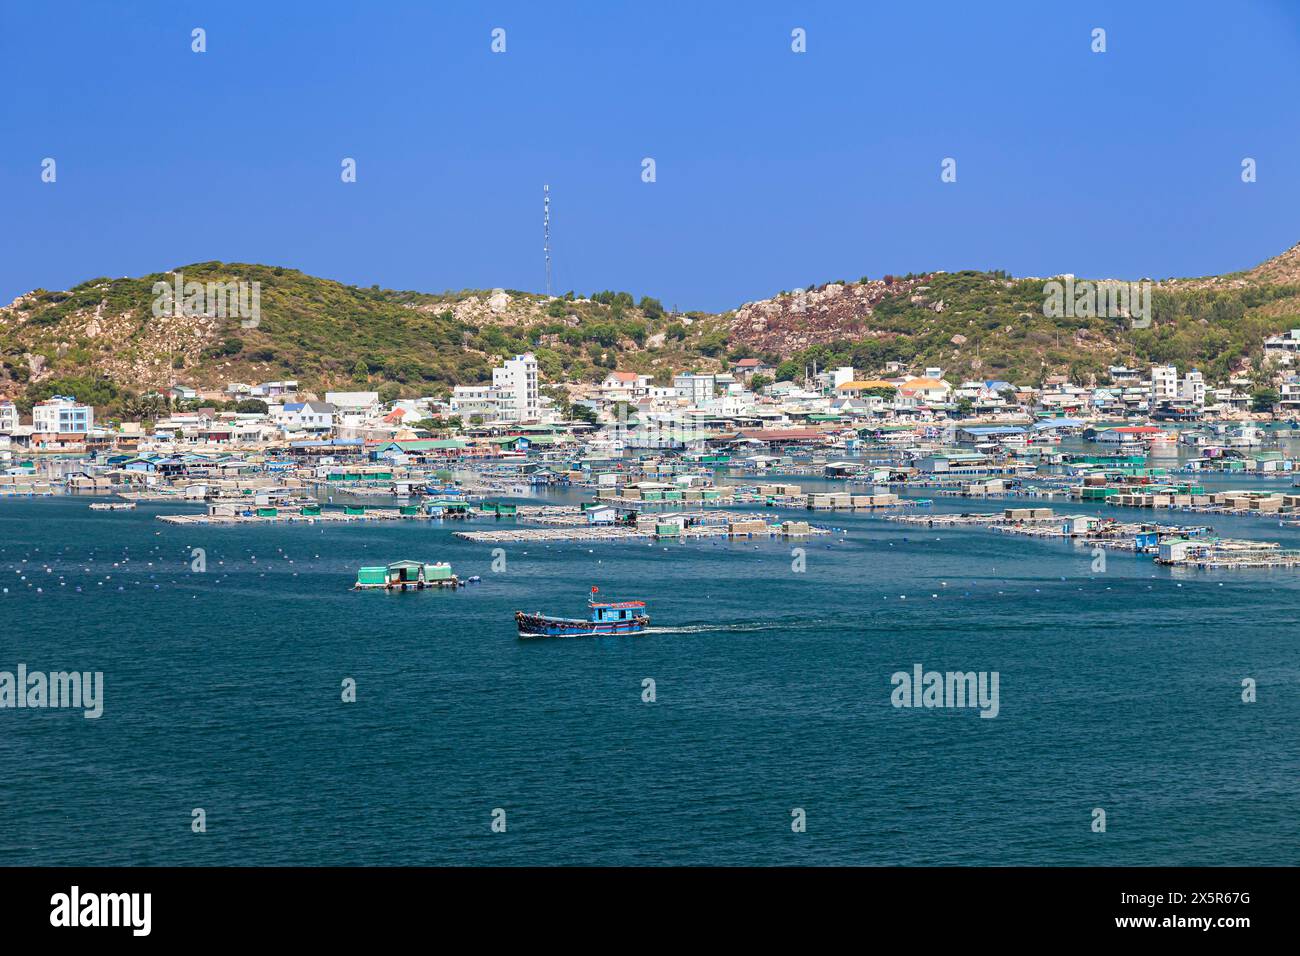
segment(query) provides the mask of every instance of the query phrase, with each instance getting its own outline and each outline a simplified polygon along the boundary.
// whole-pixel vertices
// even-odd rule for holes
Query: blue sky
[[[555,290],[625,289],[685,309],[721,309],[807,283],[934,269],[1001,268],[1018,275],[1191,276],[1247,268],[1300,241],[1300,4],[1279,2],[624,3],[318,2],[0,2],[0,301],[35,287],[64,288],[97,275],[137,275],[210,259],[281,264],[350,283],[435,291],[475,286],[542,290],[541,184],[552,185]],[[190,52],[191,28],[206,28],[208,52]],[[340,182],[342,158],[357,159],[358,182]],[[957,159],[957,183],[939,181],[943,158]],[[807,53],[790,52],[792,28],[807,30]],[[1107,30],[1107,53],[1090,52],[1092,28]],[[1241,183],[1242,158],[1257,160],[1258,182]],[[43,158],[57,159],[57,183],[40,182]],[[491,30],[506,29],[506,53],[491,53]],[[655,158],[657,182],[641,182],[642,158]]]

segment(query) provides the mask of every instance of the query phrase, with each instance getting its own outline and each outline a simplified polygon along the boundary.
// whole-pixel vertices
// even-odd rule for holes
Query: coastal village
[[[446,395],[382,402],[378,391],[306,391],[295,380],[229,384],[218,392],[176,382],[162,398],[167,411],[154,422],[104,421],[75,395],[57,395],[22,410],[12,401],[0,402],[0,497],[79,493],[109,498],[89,506],[97,510],[130,510],[143,503],[182,504],[186,510],[157,516],[174,524],[510,518],[510,526],[468,527],[457,535],[483,543],[580,538],[593,541],[806,536],[833,530],[789,515],[788,508],[809,512],[873,511],[910,523],[959,523],[1146,551],[1164,563],[1216,566],[1297,566],[1300,558],[1272,543],[1217,538],[1203,515],[1257,516],[1300,527],[1300,487],[1292,487],[1298,461],[1283,449],[1300,415],[1300,328],[1263,343],[1276,400],[1261,408],[1256,377],[1209,383],[1197,369],[1110,367],[1107,384],[1085,386],[1051,375],[1038,388],[1004,381],[949,381],[942,368],[809,368],[801,380],[775,380],[775,369],[758,358],[738,359],[723,373],[678,372],[666,386],[641,373],[613,370],[597,383],[544,383],[531,352],[502,360],[487,383],[456,386]],[[1194,527],[1067,514],[1071,503],[1195,514]],[[1015,507],[940,515],[933,505],[950,498],[1006,499]],[[578,490],[578,506],[532,503],[550,487]],[[1208,479],[1241,479],[1241,487],[1208,487]],[[787,509],[779,520],[764,510]],[[375,571],[371,585],[389,580]]]

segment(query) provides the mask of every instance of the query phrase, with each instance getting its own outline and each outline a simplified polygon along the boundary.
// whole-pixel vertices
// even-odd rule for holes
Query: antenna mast
[[[548,297],[552,294],[551,265],[549,224],[549,184],[544,184],[544,216],[543,220],[544,236],[545,280],[545,290]]]

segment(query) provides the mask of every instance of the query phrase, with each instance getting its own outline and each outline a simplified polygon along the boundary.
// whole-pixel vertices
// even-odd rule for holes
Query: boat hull
[[[516,619],[520,638],[616,635],[641,633],[650,623],[649,617],[644,615],[621,621],[606,621],[598,622],[570,619],[552,618],[542,615],[517,612]]]

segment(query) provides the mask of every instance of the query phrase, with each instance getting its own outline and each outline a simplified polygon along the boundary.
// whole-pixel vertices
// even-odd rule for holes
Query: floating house
[[[1158,548],[1158,562],[1164,564],[1178,563],[1188,559],[1194,549],[1204,550],[1204,545],[1184,537],[1171,537],[1160,541]]]
[[[965,444],[983,444],[987,443],[1008,444],[1018,443],[1023,444],[1026,440],[1026,430],[1020,427],[1010,426],[966,426],[956,429],[956,441]]]
[[[354,590],[378,589],[391,590],[419,590],[435,587],[456,587],[460,584],[459,580],[452,572],[450,564],[443,562],[433,563],[405,560],[382,566],[360,567]]]
[[[1160,533],[1156,530],[1147,530],[1139,532],[1135,536],[1135,550],[1140,553],[1150,553],[1159,549],[1160,541]]]
[[[618,519],[618,513],[614,507],[607,505],[597,505],[583,509],[589,525],[613,525]]]
[[[1063,518],[1062,532],[1067,536],[1078,536],[1085,535],[1096,530],[1101,520],[1095,517],[1086,515],[1074,515]]]
[[[1113,443],[1123,445],[1135,444],[1147,441],[1163,439],[1169,437],[1163,430],[1155,426],[1144,426],[1137,425],[1113,427],[1109,428],[1094,426],[1085,429],[1083,433],[1084,440],[1102,443]]]

